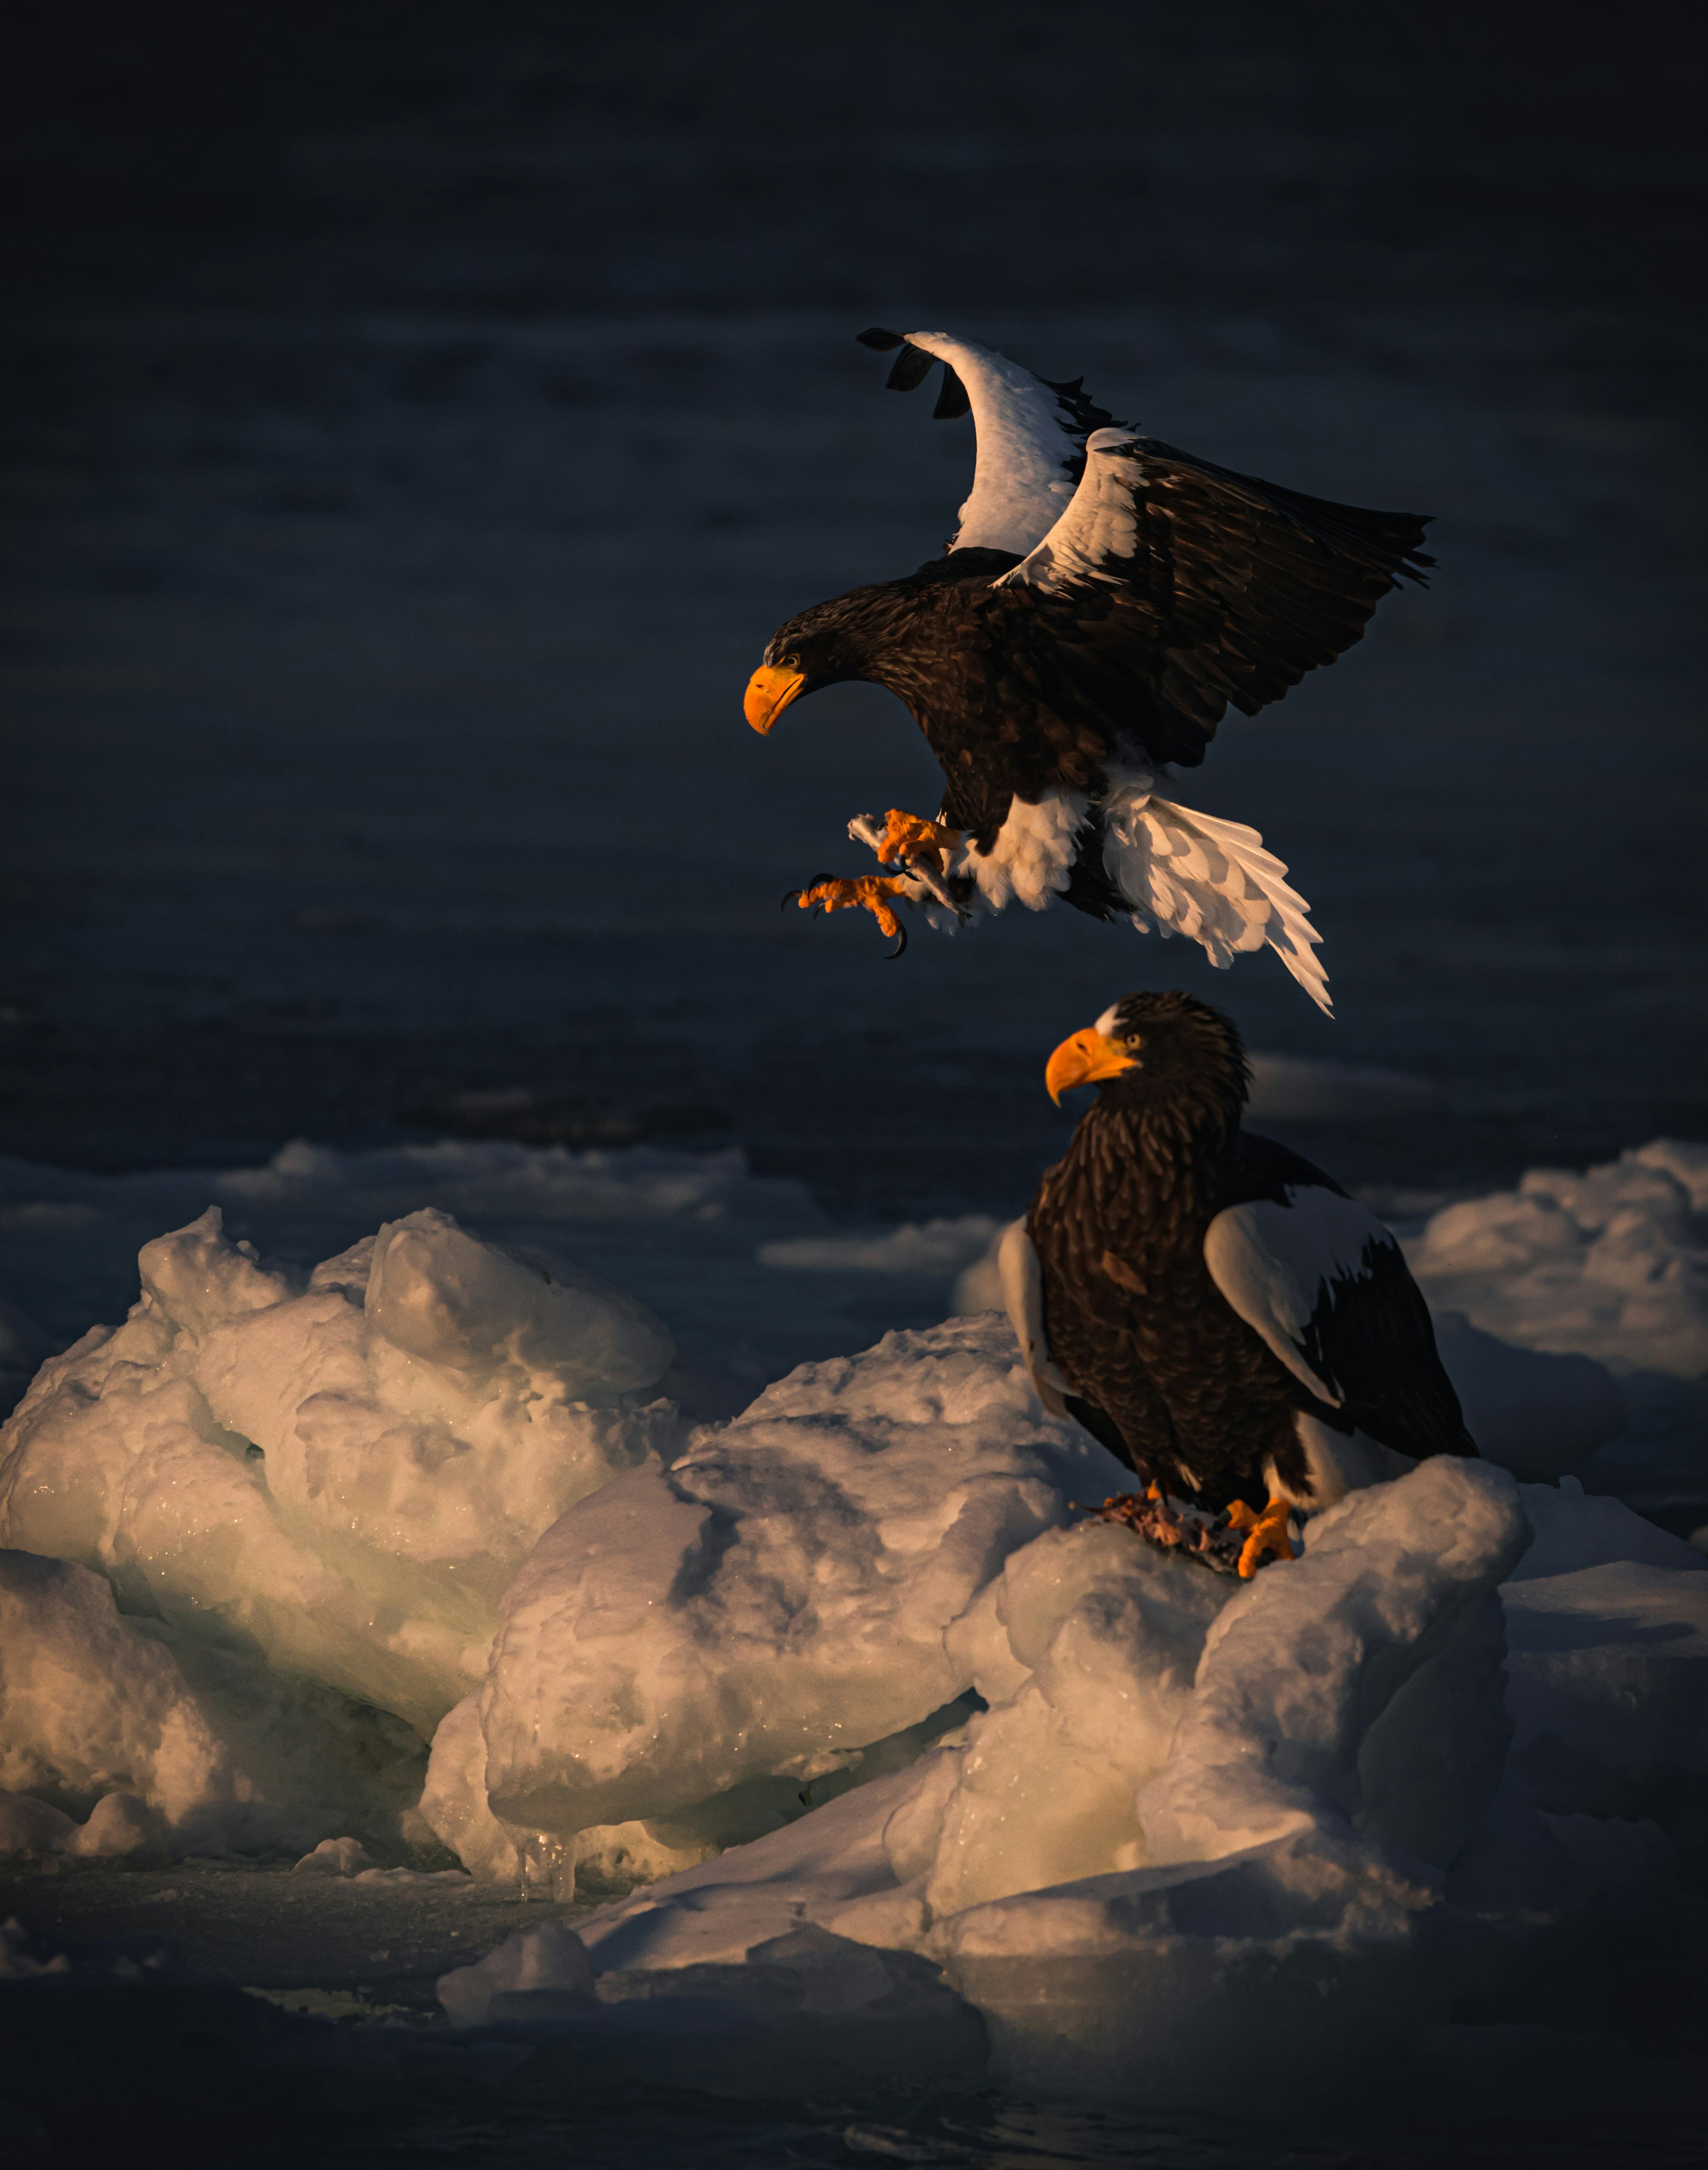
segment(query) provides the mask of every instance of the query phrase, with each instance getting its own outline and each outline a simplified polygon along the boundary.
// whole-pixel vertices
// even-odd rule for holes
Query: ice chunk
[[[1708,1371],[1708,1254],[1693,1216],[1699,1209],[1703,1149],[1658,1141],[1589,1171],[1532,1170],[1516,1189],[1455,1205],[1435,1214],[1408,1256],[1430,1301],[1463,1311],[1475,1326],[1510,1342],[1540,1350],[1595,1356],[1617,1371],[1651,1371],[1688,1379]]]
[[[1521,1484],[1521,1497],[1534,1534],[1531,1544],[1509,1579],[1513,1581],[1556,1576],[1615,1562],[1631,1562],[1679,1571],[1701,1570],[1708,1563],[1690,1545],[1638,1515],[1618,1499],[1587,1494],[1579,1480],[1567,1475],[1558,1485]]]
[[[702,1429],[673,1467],[637,1469],[574,1509],[543,1537],[512,1585],[481,1708],[491,1805],[505,1822],[559,1833],[643,1819],[673,1846],[742,1835],[717,1800],[753,1788],[742,1809],[775,1820],[813,1779],[857,1765],[870,1745],[926,1718],[969,1684],[944,1647],[942,1633],[1019,1544],[1067,1519],[1067,1496],[1104,1497],[1123,1472],[1089,1438],[1038,1410],[1005,1322],[989,1318],[890,1336],[862,1356],[800,1367],[729,1425]]]
[[[1257,2106],[1275,2088],[1337,2082],[1388,2057],[1397,2037],[1443,2018],[1456,1996],[1501,1978],[1518,1938],[1603,1890],[1640,1894],[1671,1876],[1673,1852],[1653,1827],[1537,1812],[1519,1776],[1527,1742],[1599,1741],[1596,1779],[1687,1782],[1700,1765],[1699,1569],[1625,1566],[1513,1582],[1529,1542],[1524,1503],[1536,1500],[1547,1556],[1665,1535],[1570,1488],[1519,1487],[1499,1468],[1444,1458],[1352,1497],[1311,1526],[1305,1557],[1238,1590],[1108,1526],[1048,1531],[1017,1552],[950,1633],[960,1658],[1000,1700],[908,1768],[580,1921],[601,1995],[700,1995],[702,2023],[733,2026],[746,1979],[756,1996],[790,1934],[814,1937],[822,1964],[860,1979],[832,1939],[935,1960],[989,2027],[992,2068],[1006,2083],[1047,2092]],[[1513,1698],[1521,1753],[1510,1759],[1500,1585],[1514,1617]],[[1540,1681],[1524,1676],[1542,1620],[1553,1623]],[[1599,1811],[1629,1814],[1636,1795],[1615,1785]]]
[[[365,1847],[358,1840],[347,1836],[323,1840],[294,1864],[294,1873],[306,1873],[352,1879],[374,1866]]]
[[[69,1955],[61,1952],[45,1960],[35,1956],[30,1948],[31,1939],[15,1916],[0,1923],[0,1982],[14,1983],[45,1977],[68,1977],[73,1970]]]
[[[835,1234],[776,1240],[761,1246],[757,1256],[762,1264],[801,1271],[915,1274],[944,1276],[958,1273],[984,1254],[1001,1232],[1001,1224],[987,1216],[976,1215],[904,1225],[883,1235]]]
[[[499,1617],[496,1601],[534,1540],[571,1504],[678,1437],[671,1410],[624,1406],[623,1390],[669,1358],[669,1336],[643,1307],[558,1259],[483,1245],[437,1211],[389,1224],[369,1253],[346,1252],[302,1287],[225,1239],[217,1210],[144,1249],[145,1295],[117,1333],[99,1332],[48,1366],[0,1438],[0,1536],[13,1545],[99,1568],[132,1609],[403,1717],[424,1735],[483,1674]]]
[[[73,1819],[46,1801],[18,1793],[0,1792],[0,1860],[66,1851],[78,1828]]]
[[[1700,1571],[1618,1560],[1511,1584],[1505,1594],[1509,1642],[1510,1702],[1517,1728],[1513,1760],[1533,1799],[1546,1811],[1628,1819],[1651,1817],[1698,1842],[1708,1834],[1708,1576]]]
[[[455,2027],[483,2026],[492,2018],[526,2016],[530,2001],[541,1991],[592,2002],[594,1983],[592,1964],[579,1937],[561,1921],[550,1920],[513,1934],[480,1962],[440,1975],[437,1984],[439,2001]]]
[[[395,1847],[419,1788],[424,1761],[419,1743],[398,1722],[355,1708],[338,1696],[272,1679],[154,1622],[120,1615],[109,1585],[95,1573],[70,1563],[0,1551],[0,1785],[89,1820],[56,1850],[144,1857],[167,1843],[173,1852],[302,1847],[351,1823]]]
[[[970,1722],[958,1757],[956,1782],[942,1804],[922,1896],[934,1915],[948,1916],[979,1901],[1140,1863],[1145,1856],[1134,1804],[1136,1790],[1162,1767],[1189,1697],[1206,1633],[1235,1585],[1106,1524],[1049,1532],[1012,1556],[995,1588],[993,1611],[1025,1682],[1010,1699]],[[893,1833],[893,1865],[901,1883],[925,1867],[917,1810]]]
[[[1483,1455],[1528,1481],[1548,1480],[1580,1467],[1596,1448],[1623,1430],[1629,1419],[1628,1403],[1618,1382],[1604,1365],[1581,1354],[1551,1355],[1504,1341],[1472,1325],[1464,1313],[1449,1310],[1437,1314],[1435,1326],[1438,1349],[1461,1403],[1468,1427]]]
[[[642,1305],[596,1277],[548,1254],[482,1243],[436,1209],[424,1209],[382,1227],[372,1250],[364,1306],[368,1322],[390,1344],[425,1361],[485,1376],[504,1369],[555,1373],[567,1395],[580,1401],[613,1397],[653,1384],[672,1360],[673,1344],[661,1322]]]

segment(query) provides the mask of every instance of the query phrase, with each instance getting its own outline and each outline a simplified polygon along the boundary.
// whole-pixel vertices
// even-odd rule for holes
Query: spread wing
[[[1086,436],[1114,419],[1081,390],[1081,380],[1059,383],[1040,379],[999,353],[937,330],[902,334],[874,328],[857,335],[862,344],[881,350],[900,348],[889,379],[890,389],[912,390],[923,382],[937,360],[944,364],[944,378],[933,417],[953,420],[972,411],[978,444],[974,488],[959,512],[960,525],[948,550],[993,549],[1023,557],[1049,532],[1070,503],[1083,470]]]
[[[1187,717],[1208,739],[1230,705],[1251,716],[1357,641],[1380,600],[1404,577],[1420,581],[1433,560],[1421,552],[1425,517],[1358,509],[1309,497],[1218,467],[1128,429],[1102,428],[1088,437],[1084,473],[1070,504],[1022,561],[992,583],[1006,597],[1025,596],[1072,668],[1092,667],[1109,685],[1125,678],[1134,692]]]
[[[1438,1356],[1428,1311],[1390,1232],[1366,1210],[1324,1181],[1294,1179],[1246,1185],[1262,1193],[1227,1205],[1212,1219],[1204,1237],[1204,1258],[1212,1279],[1229,1304],[1306,1389],[1370,1437],[1419,1459],[1438,1451],[1475,1455],[1455,1393]]]

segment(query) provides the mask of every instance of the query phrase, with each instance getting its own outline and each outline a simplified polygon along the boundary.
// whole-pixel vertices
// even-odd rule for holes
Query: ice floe
[[[1316,1518],[1302,1558],[1238,1586],[1073,1512],[1125,1482],[1103,1450],[1036,1403],[1004,1318],[987,1309],[795,1368],[729,1417],[695,1423],[671,1398],[674,1324],[590,1267],[561,1223],[613,1184],[651,1243],[683,1254],[747,1195],[737,1159],[547,1154],[506,1146],[276,1162],[140,1252],[141,1301],[43,1366],[0,1440],[0,1852],[142,1864],[195,1851],[271,1853],[341,1884],[413,1878],[441,1844],[470,1872],[555,1900],[617,1894],[568,1930],[552,1916],[443,1985],[458,2027],[524,2038],[547,2060],[742,2094],[917,2071],[1159,2101],[1343,2070],[1497,1978],[1528,1937],[1599,1909],[1649,1903],[1708,1832],[1708,1560],[1569,1472],[1649,1451],[1655,1381],[1695,1392],[1708,1152],[1660,1144],[1582,1177],[1534,1174],[1517,1191],[1438,1212],[1412,1248],[1486,1462],[1433,1462]],[[993,1224],[978,1218],[852,1238],[742,1220],[748,1290],[824,1274],[975,1275]],[[258,1195],[361,1198],[382,1224],[309,1269],[271,1259],[222,1226],[247,1184]],[[557,1200],[526,1226],[517,1196]]]
[[[201,1641],[392,1713],[426,1734],[483,1672],[503,1593],[533,1543],[570,1505],[675,1437],[673,1411],[628,1406],[632,1391],[669,1360],[669,1335],[643,1307],[548,1253],[483,1245],[436,1209],[421,1209],[304,1276],[265,1267],[222,1235],[218,1207],[141,1252],[142,1299],[116,1332],[98,1328],[44,1369],[8,1426],[0,1483],[0,1533],[9,1545],[99,1569],[126,1606]]]

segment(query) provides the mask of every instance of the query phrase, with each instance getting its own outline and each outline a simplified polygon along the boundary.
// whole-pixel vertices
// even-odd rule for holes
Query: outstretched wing
[[[992,585],[1009,596],[1024,596],[1065,652],[1188,719],[1208,739],[1230,705],[1251,716],[1357,641],[1379,601],[1404,577],[1420,581],[1433,560],[1421,552],[1425,517],[1364,510],[1315,499],[1224,469],[1127,429],[1103,428],[1087,439],[1085,472],[1072,500],[1047,535]]]
[[[1080,389],[1083,380],[1057,383],[1038,378],[997,352],[937,330],[897,334],[875,327],[857,335],[862,344],[880,350],[901,348],[889,378],[889,389],[912,390],[923,382],[936,360],[944,363],[944,378],[933,417],[953,420],[972,411],[978,438],[974,482],[948,550],[993,549],[1023,557],[1050,531],[1070,501],[1083,470],[1086,436],[1114,419]]]
[[[1205,1264],[1221,1295],[1309,1392],[1369,1437],[1417,1458],[1440,1452],[1476,1455],[1454,1391],[1438,1359],[1428,1311],[1392,1235],[1376,1218],[1298,1157],[1265,1140],[1246,1136],[1230,1188],[1233,1200],[1212,1218],[1204,1242]]]

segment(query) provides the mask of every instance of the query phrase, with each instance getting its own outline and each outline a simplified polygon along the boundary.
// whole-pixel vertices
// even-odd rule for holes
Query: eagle
[[[870,909],[899,955],[906,938],[895,907],[907,903],[947,932],[1014,901],[1039,911],[1062,900],[1093,917],[1197,939],[1218,967],[1268,943],[1326,1013],[1331,1008],[1307,906],[1255,829],[1180,804],[1170,768],[1198,766],[1229,704],[1251,717],[1358,641],[1379,601],[1403,579],[1425,582],[1424,516],[1347,507],[1238,473],[1119,424],[1082,387],[1038,378],[998,352],[942,332],[873,329],[857,335],[869,348],[900,349],[888,384],[905,392],[943,364],[937,418],[974,414],[978,441],[974,486],[943,555],[900,578],[858,588],[797,613],[772,634],[744,698],[746,719],[762,735],[799,698],[846,680],[883,685],[910,708],[943,771],[947,790],[936,817],[857,815],[848,829],[889,871],[846,880],[822,877],[789,895],[804,907]]]
[[[1241,1129],[1250,1074],[1238,1030],[1222,1012],[1182,991],[1130,993],[1053,1051],[1044,1077],[1052,1098],[1083,1084],[1099,1088],[1061,1161],[1045,1173],[1025,1217],[1006,1232],[998,1252],[1005,1300],[1038,1396],[1054,1414],[1071,1416],[1157,1494],[1230,1519],[1246,1532],[1237,1571],[1247,1577],[1270,1556],[1291,1558],[1287,1521],[1436,1454],[1478,1455],[1437,1349],[1429,1312],[1391,1233],[1325,1173],[1282,1145]]]

